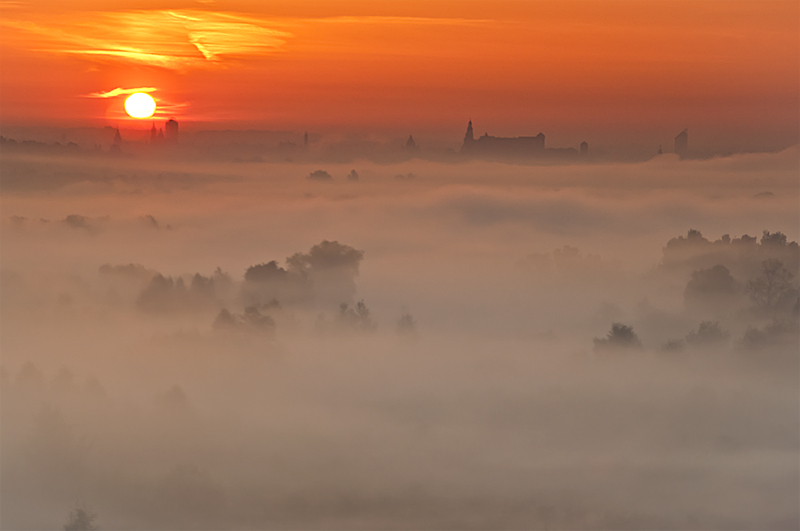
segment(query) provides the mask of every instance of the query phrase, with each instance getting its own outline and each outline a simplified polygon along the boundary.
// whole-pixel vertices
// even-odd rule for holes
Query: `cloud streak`
[[[202,67],[231,58],[260,56],[279,50],[291,35],[287,32],[271,28],[267,20],[231,13],[189,10],[144,10],[140,11],[104,12],[81,14],[80,18],[40,23],[21,20],[3,20],[1,26],[21,30],[27,34],[27,38],[38,37],[38,49],[46,51],[80,56],[94,60],[113,59],[176,70]]]
[[[85,97],[92,98],[110,98],[115,97],[120,95],[124,95],[142,92],[153,92],[157,90],[155,87],[141,87],[137,88],[125,89],[119,87],[106,92],[97,92],[86,95]]]
[[[309,28],[316,24],[335,25],[364,25],[471,26],[484,25],[496,21],[477,19],[382,16],[347,16],[275,20],[229,12],[181,9],[175,10],[148,10],[83,13],[77,19],[37,22],[16,19],[0,21],[1,26],[24,31],[28,42],[33,35],[37,38],[40,50],[80,56],[94,61],[118,60],[175,70],[181,70],[219,65],[233,58],[255,58],[278,52],[295,36],[284,28]]]

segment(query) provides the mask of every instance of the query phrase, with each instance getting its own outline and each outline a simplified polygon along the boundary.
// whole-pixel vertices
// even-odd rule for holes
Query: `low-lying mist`
[[[796,529],[800,524],[800,362],[798,150],[691,161],[664,154],[646,163],[531,166],[481,162],[449,164],[412,160],[397,164],[187,163],[131,157],[65,157],[4,152],[0,161],[0,311],[2,367],[1,525],[3,529],[56,529],[84,517],[103,529],[700,529]]]

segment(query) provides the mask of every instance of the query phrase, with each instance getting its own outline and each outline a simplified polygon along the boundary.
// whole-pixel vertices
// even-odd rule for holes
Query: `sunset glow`
[[[469,116],[493,129],[522,134],[531,126],[569,137],[580,134],[629,138],[690,125],[710,138],[741,144],[745,130],[771,142],[781,135],[797,139],[798,94],[800,90],[800,8],[796,2],[672,2],[668,1],[460,2],[343,2],[335,10],[330,3],[264,4],[249,1],[197,4],[197,8],[132,9],[124,3],[116,10],[99,9],[104,3],[84,1],[50,12],[26,8],[24,2],[3,11],[0,45],[6,74],[0,82],[4,100],[0,116],[6,123],[34,119],[100,121],[108,114],[101,100],[71,103],[80,94],[112,90],[116,86],[158,85],[163,103],[180,105],[183,121],[281,129],[346,127],[350,130],[407,128],[458,131]],[[38,96],[47,90],[43,77],[25,74],[48,68],[47,83],[56,82],[65,89],[42,104]]]

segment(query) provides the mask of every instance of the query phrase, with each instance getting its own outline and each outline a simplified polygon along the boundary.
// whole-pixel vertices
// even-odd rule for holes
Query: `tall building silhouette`
[[[172,118],[167,121],[165,128],[165,140],[172,144],[178,144],[178,139],[179,129],[178,122]]]
[[[588,157],[589,151],[589,147],[587,142],[583,141],[580,145],[580,156],[583,157]]]
[[[467,128],[464,140],[464,144],[465,146],[469,143],[474,141],[473,127],[472,124],[471,120],[470,120]]]
[[[688,129],[684,129],[682,132],[675,137],[675,153],[681,157],[685,157],[688,153]]]
[[[114,128],[115,133],[114,136],[110,150],[111,153],[120,153],[121,151],[122,139],[121,134],[119,128]]]

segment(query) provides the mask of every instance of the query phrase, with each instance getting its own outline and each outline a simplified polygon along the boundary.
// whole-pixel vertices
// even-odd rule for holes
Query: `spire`
[[[466,143],[474,141],[474,137],[473,128],[471,120],[470,120],[467,128],[464,140],[465,145]]]

